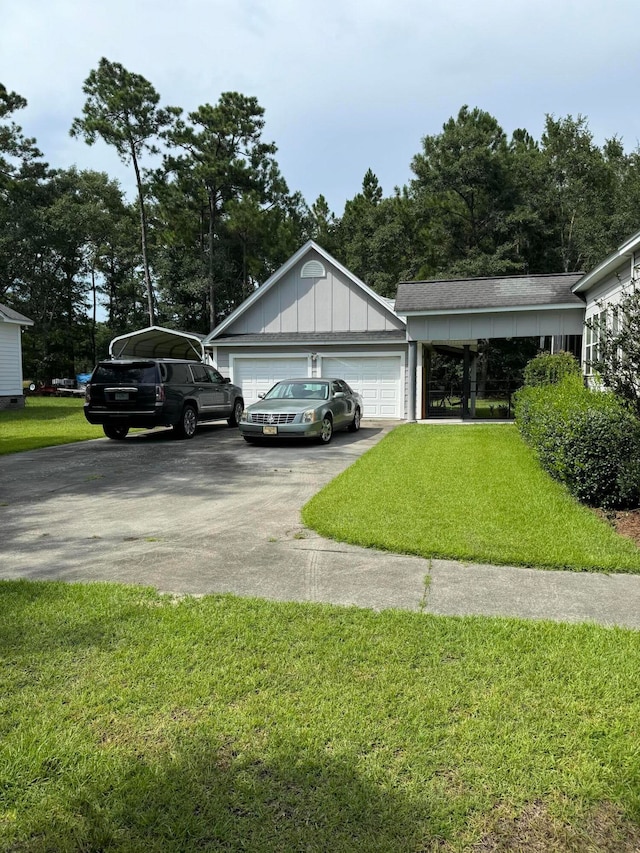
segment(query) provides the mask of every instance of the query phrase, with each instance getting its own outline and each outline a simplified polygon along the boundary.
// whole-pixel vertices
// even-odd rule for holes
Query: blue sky
[[[640,144],[640,111],[637,107],[640,54],[635,44],[637,3],[630,0],[453,0],[203,0],[5,0],[0,31],[0,83],[26,97],[30,106],[15,117],[28,135],[34,136],[51,166],[101,169],[117,179],[130,192],[133,178],[111,149],[69,138],[68,129],[83,106],[82,83],[102,55],[149,79],[166,103],[181,106],[187,112],[206,102],[215,103],[222,91],[234,90],[257,97],[266,114],[265,139],[278,145],[277,160],[291,191],[299,189],[310,205],[322,192],[337,215],[360,189],[365,171],[371,167],[387,195],[411,179],[410,163],[425,135],[437,134],[464,103],[492,113],[508,134],[522,126],[539,139],[546,116],[586,115],[597,144],[617,134],[629,152]]]

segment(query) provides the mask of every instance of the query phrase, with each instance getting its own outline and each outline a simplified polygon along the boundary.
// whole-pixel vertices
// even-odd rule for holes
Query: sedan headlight
[[[310,409],[305,411],[302,415],[301,420],[302,423],[314,423],[317,419],[317,413],[315,409]]]
[[[244,409],[240,417],[240,422],[248,422],[249,420],[247,409]]]

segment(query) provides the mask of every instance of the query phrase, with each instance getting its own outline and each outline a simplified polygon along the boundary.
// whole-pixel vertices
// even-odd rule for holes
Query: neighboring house
[[[407,409],[407,348],[405,323],[393,309],[392,301],[381,297],[314,242],[309,241],[204,339],[204,345],[218,370],[242,388],[247,405],[254,402],[278,380],[289,377],[336,376],[342,378],[363,397],[366,417],[403,419]]]
[[[20,408],[24,405],[22,354],[22,346],[21,337],[23,327],[33,326],[33,321],[7,306],[0,304],[0,409],[9,408]]]
[[[623,243],[616,251],[612,253],[591,271],[581,276],[573,288],[573,292],[585,299],[585,324],[582,351],[582,361],[584,374],[591,380],[592,376],[591,361],[595,360],[598,342],[597,321],[591,329],[586,323],[600,318],[605,319],[607,308],[617,304],[623,296],[640,283],[640,231]]]

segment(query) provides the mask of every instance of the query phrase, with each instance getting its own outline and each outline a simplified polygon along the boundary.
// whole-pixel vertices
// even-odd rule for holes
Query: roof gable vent
[[[311,260],[306,262],[303,266],[300,274],[302,278],[322,278],[326,277],[326,271],[322,263],[316,260]]]

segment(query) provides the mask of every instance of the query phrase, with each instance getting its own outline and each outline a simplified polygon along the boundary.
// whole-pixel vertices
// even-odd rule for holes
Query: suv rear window
[[[148,363],[124,364],[106,363],[97,365],[92,377],[92,383],[131,384],[137,385],[142,384],[155,384],[157,380],[156,365],[152,363]]]

